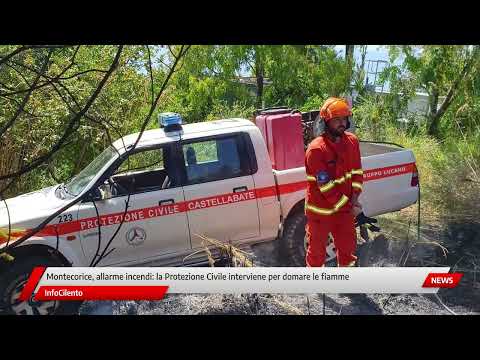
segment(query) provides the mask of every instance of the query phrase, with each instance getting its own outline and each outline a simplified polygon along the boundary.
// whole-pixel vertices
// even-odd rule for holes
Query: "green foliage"
[[[214,140],[208,140],[210,141],[197,142],[192,144],[184,145],[183,147],[184,157],[187,163],[188,158],[187,153],[188,149],[191,148],[194,150],[196,159],[198,164],[205,162],[218,161],[217,150],[217,142]]]
[[[453,136],[441,141],[423,131],[412,132],[407,128],[403,128],[393,123],[385,123],[377,133],[370,128],[362,128],[357,131],[360,139],[386,141],[396,143],[413,151],[420,176],[423,221],[437,220],[443,217],[449,218],[463,214],[478,212],[478,195],[480,188],[480,151],[477,144],[480,140],[480,128],[463,139]]]
[[[327,95],[314,95],[310,97],[309,97],[303,105],[304,106],[301,106],[299,110],[302,111],[306,111],[319,110],[322,106],[325,101],[328,97]]]
[[[402,65],[390,65],[381,75],[381,81],[389,82],[391,90],[388,97],[390,102],[396,104],[398,113],[405,110],[409,99],[414,96],[416,91],[424,91],[429,95],[430,109],[426,116],[428,123],[428,133],[442,139],[446,134],[446,129],[451,128],[453,119],[452,114],[456,113],[460,107],[473,100],[471,96],[475,94],[478,83],[474,83],[479,76],[479,66],[480,54],[477,47],[453,45],[444,45],[440,46],[426,45],[424,46],[389,46],[390,52],[390,59],[392,63],[402,54],[403,60]],[[445,98],[448,94],[452,95],[453,103],[445,102],[446,114],[436,112],[443,104]]]
[[[266,89],[266,106],[288,106],[294,108],[302,107],[307,102],[315,98],[324,98],[343,95],[345,91],[346,69],[343,62],[332,48],[323,46],[270,46],[270,57],[266,67],[266,75],[272,81],[272,85]]]
[[[388,98],[376,95],[367,95],[358,97],[355,105],[353,108],[353,116],[356,125],[359,129],[364,131],[370,136],[370,140],[382,141],[386,140],[387,134],[385,131],[387,123],[395,123],[398,113],[392,105]]]
[[[343,59],[339,58],[332,46],[306,45],[200,45],[192,47],[178,70],[171,79],[148,128],[157,127],[158,112],[170,111],[179,112],[187,123],[237,117],[251,119],[258,104],[256,77],[263,76],[265,83],[262,98],[266,106],[287,106],[305,111],[319,109],[328,96],[345,96],[348,72]],[[448,170],[449,177],[478,178],[480,153],[480,64],[476,63],[460,85],[450,106],[443,116],[438,129],[443,142],[428,136],[428,123],[424,118],[409,114],[405,124],[396,121],[405,112],[408,102],[418,89],[441,96],[447,93],[472,50],[465,46],[389,46],[392,63],[401,55],[405,60],[403,64],[389,66],[380,77],[390,84],[391,94],[377,96],[362,92],[364,73],[358,63],[353,76],[353,85],[360,93],[353,110],[359,133],[364,139],[398,142],[414,150],[428,198],[439,204],[447,200],[441,200],[442,171],[450,167],[458,171]],[[48,163],[21,177],[7,195],[11,196],[66,181],[92,161],[109,143],[124,135],[139,131],[152,103],[150,74],[148,64],[149,53],[146,46],[125,46],[118,67],[88,112],[89,119],[83,118],[65,146]],[[47,151],[61,138],[73,113],[84,105],[111,63],[116,51],[115,46],[80,46],[57,49],[52,53],[46,73],[52,79],[63,72],[58,91],[46,87],[33,93],[18,121],[1,138],[0,175],[15,171]],[[17,55],[12,66],[0,65],[0,93],[16,92],[35,82],[36,74],[32,69],[40,69],[49,49],[33,49]],[[166,74],[166,65],[174,61],[167,47],[149,46],[153,65],[153,89],[158,92]],[[0,128],[12,117],[26,93],[16,93],[8,97],[0,96]],[[214,156],[212,148],[206,145],[196,153],[206,159]],[[0,58],[18,47],[0,45]],[[108,131],[100,125],[99,121],[106,122]],[[74,54],[75,64],[67,68]]]
[[[0,175],[12,173],[42,155],[47,153],[62,136],[73,114],[81,109],[98,85],[105,72],[111,64],[117,47],[107,46],[80,46],[54,50],[45,75],[51,78],[55,78],[62,74],[55,88],[46,86],[33,92],[22,114],[15,123],[0,140],[0,146],[8,151],[8,162],[0,167]],[[145,114],[148,103],[148,90],[149,79],[140,73],[133,60],[141,56],[142,47],[126,47],[117,70],[87,113],[91,118],[108,121],[112,141],[137,129]],[[108,145],[109,141],[104,128],[88,119],[82,118],[79,127],[70,137],[65,147],[55,154],[49,164],[44,164],[30,173],[23,175],[8,194],[20,193],[51,185],[70,178],[86,165]],[[14,58],[16,71],[9,66],[2,65],[0,69],[1,93],[25,89],[27,84],[32,84],[37,76],[34,70],[39,69],[47,51],[46,49],[36,49],[19,54]],[[26,93],[21,93],[8,97],[0,97],[0,126],[6,123],[14,114]],[[7,49],[0,47],[3,54],[8,53]],[[40,78],[39,83],[45,82],[45,78]],[[74,64],[70,63],[74,55]]]
[[[255,107],[251,105],[250,106],[245,103],[234,102],[233,105],[229,105],[226,101],[220,101],[215,103],[207,117],[207,120],[211,120],[231,118],[239,118],[252,119],[255,111]]]
[[[345,65],[332,48],[327,46],[247,45],[223,45],[221,46],[193,46],[180,73],[174,80],[167,103],[164,107],[165,111],[174,111],[181,112],[187,122],[201,121],[214,118],[220,109],[227,107],[242,107],[248,110],[248,117],[252,116],[250,110],[257,105],[255,77],[260,70],[266,83],[264,88],[263,99],[266,107],[277,106],[288,106],[294,108],[299,108],[312,99],[325,99],[329,96],[341,95],[345,90]],[[241,84],[240,77],[252,77],[252,85]],[[221,114],[226,113],[222,109]]]

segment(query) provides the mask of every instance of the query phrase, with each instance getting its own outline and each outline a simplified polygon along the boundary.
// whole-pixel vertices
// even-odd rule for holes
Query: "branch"
[[[446,97],[436,115],[439,119],[446,111],[450,105],[453,100],[454,95],[460,84],[470,70],[474,62],[477,57],[479,50],[479,46],[475,46],[475,48],[471,57],[466,63],[460,75],[456,80],[448,92]]]
[[[93,122],[93,123],[98,124],[104,129],[107,131],[110,144],[113,145],[113,142],[107,126],[106,125],[110,126],[120,138],[124,138],[122,137],[124,136],[116,126],[111,122],[106,119],[101,119],[99,120],[88,114],[85,114],[85,118]]]
[[[0,176],[0,180],[2,180],[22,175],[32,170],[44,162],[52,157],[56,152],[60,150],[63,144],[68,138],[74,130],[74,127],[76,124],[87,111],[91,106],[103,88],[106,82],[117,66],[124,45],[119,46],[117,53],[113,62],[108,71],[102,79],[100,83],[95,91],[89,99],[86,104],[81,111],[74,116],[70,121],[61,139],[52,147],[48,153],[40,157],[33,161],[29,164],[18,171],[7,175]]]
[[[153,106],[154,102],[154,84],[152,66],[151,55],[150,50],[148,44],[147,47],[148,56],[149,64],[149,69],[151,85],[151,106]]]
[[[13,88],[12,88],[6,84],[0,81],[0,85],[6,89],[12,92],[17,91]],[[5,96],[9,95],[9,93],[0,93],[0,96]],[[26,90],[21,90],[24,91]]]
[[[173,52],[169,44],[167,47],[170,53],[173,57],[173,58],[177,59],[177,57]]]
[[[73,114],[74,114],[78,113],[76,112],[81,109],[81,107],[76,98],[65,85],[59,82],[58,85],[61,86],[73,101],[75,104],[77,108],[77,110],[73,109],[73,108],[69,103],[68,101],[58,89],[55,84],[52,83],[52,86],[57,93],[61,98],[68,108]]]
[[[37,86],[33,87],[33,91],[39,89],[49,85],[53,85],[54,82],[59,82],[59,80],[68,80],[90,72],[94,72],[107,73],[109,70],[95,69],[91,69],[79,72],[70,76],[62,77],[75,63],[75,59],[80,46],[78,46],[75,51],[75,52],[70,61],[70,64],[65,67],[57,76],[53,77],[48,76],[45,74],[41,74],[47,81]],[[15,90],[5,87],[12,92],[4,93],[0,93],[0,96],[7,96],[19,94],[31,90],[29,89]],[[23,67],[32,72],[38,74],[38,71],[31,67],[27,65],[21,63],[15,62],[11,62],[14,64]],[[21,73],[20,74],[24,80],[28,85],[28,83]],[[18,72],[16,68],[13,67],[11,68]]]
[[[171,70],[165,79],[159,92],[149,112],[142,125],[141,130],[134,145],[126,151],[124,155],[127,155],[133,151],[134,151],[139,141],[149,122],[157,104],[173,73],[175,68],[179,61],[187,52],[190,47],[182,45],[179,54],[174,63]],[[18,246],[42,229],[52,220],[57,216],[74,205],[81,201],[87,196],[88,192],[73,200],[46,218],[43,222],[9,246],[4,248],[3,251],[8,251],[10,248]],[[107,80],[118,64],[119,58],[124,46],[120,46],[114,61],[108,72],[102,80],[100,85],[80,113],[75,116],[70,123],[69,126],[85,115]],[[98,260],[92,265],[95,266],[102,260],[114,250],[106,251],[117,234],[126,216],[124,216],[121,224],[104,249]],[[15,174],[11,174],[6,176],[0,177],[0,180],[7,178],[13,177],[19,174],[25,173],[27,169],[32,167],[33,163],[38,163],[39,158],[28,166]],[[129,194],[126,203],[126,210],[127,212],[131,193]],[[54,152],[50,151],[48,158],[52,156]],[[61,144],[61,140],[54,148]],[[10,184],[15,180],[14,178]]]
[[[170,79],[173,74],[174,70],[177,65],[179,61],[187,52],[190,47],[189,44],[186,48],[183,44],[180,50],[179,56],[175,58],[175,61],[170,71],[165,79],[159,92],[147,116],[142,125],[139,135],[132,148],[127,151],[130,152],[135,149],[149,122],[157,104],[164,90]]]
[[[32,87],[30,89],[24,98],[21,104],[11,119],[1,128],[0,129],[0,137],[10,128],[20,115],[23,111],[25,106],[29,100],[30,97],[33,91]],[[44,62],[40,71],[40,73],[44,73],[47,69],[49,60],[53,52],[53,49],[51,49]],[[41,76],[42,75],[38,74],[33,84],[34,85],[38,82]]]
[[[131,191],[128,195],[127,199],[125,202],[125,208],[123,216],[121,221],[115,232],[112,236],[103,250],[102,253],[94,263],[92,258],[92,262],[90,266],[94,267],[108,255],[113,249],[108,253],[106,255],[106,252],[109,247],[116,236],[120,230],[125,220],[127,211],[128,211],[131,194]]]
[[[108,127],[103,123],[105,123],[111,127],[119,137],[119,138],[122,142],[124,149],[126,149],[126,145],[124,141],[124,136],[121,132],[116,126],[106,119],[104,119],[98,120],[91,116],[85,113],[85,117],[90,120],[96,124],[99,124],[106,132],[110,143],[119,156],[120,154],[118,150],[114,145],[113,147],[113,143]]]
[[[12,101],[16,103],[17,105],[17,107],[20,107],[21,105],[21,101],[20,103],[17,99],[8,97],[9,96],[4,96],[0,95],[1,96],[10,101]],[[29,111],[24,108],[23,111],[26,114],[34,118],[38,118],[40,117],[39,115],[35,115],[34,113]]]
[[[26,89],[24,89],[20,91],[15,91],[11,93],[5,93],[5,95],[12,95],[18,93],[25,92],[29,91],[32,85],[31,86],[29,82],[26,78],[23,73],[9,63],[5,63],[5,65],[15,71],[23,80],[27,85],[29,87]]]
[[[169,80],[175,71],[175,68],[180,60],[186,53],[190,47],[190,45],[186,47],[183,44],[176,59],[170,71],[166,77],[158,94],[155,100],[152,104],[149,113],[145,119],[142,125],[141,129],[133,146],[128,149],[124,154],[128,162],[129,160],[128,155],[135,150],[149,122],[159,100],[169,81]],[[129,206],[130,198],[132,193],[132,189],[130,189],[125,205],[125,209],[124,214],[120,223],[114,234],[112,236],[103,250],[101,255],[99,257],[93,264],[94,268],[101,261],[111,253],[114,249],[107,252],[107,250],[118,233],[123,224],[125,220],[125,216],[128,210]]]
[[[7,61],[14,56],[22,52],[31,48],[33,47],[31,46],[20,46],[22,47],[18,48],[9,54],[4,57],[0,59],[0,65],[5,62]]]
[[[36,227],[13,243],[3,249],[4,251],[8,251],[10,248],[18,246],[42,229],[52,220],[72,206],[83,200],[84,196],[79,196],[49,216]],[[108,72],[103,78],[96,90],[80,113],[75,116],[69,124],[69,128],[73,128],[73,124],[84,115],[96,99],[106,82],[117,66],[123,49],[123,45],[118,47],[116,55]],[[50,158],[61,146],[68,136],[64,136],[49,153],[38,159],[20,171],[13,175],[11,174],[0,178],[0,180],[17,176],[30,171],[41,163],[42,157],[44,161]],[[7,189],[16,179],[15,177],[7,186]],[[6,188],[4,188],[0,193],[1,195]]]
[[[99,253],[101,245],[101,230],[100,217],[97,206],[96,205],[95,200],[92,200],[92,203],[95,209],[97,219],[98,227],[98,240],[97,249],[94,256],[91,261],[90,265],[88,266],[92,267],[95,260],[99,255]]]
[[[66,80],[71,79],[90,72],[94,72],[107,73],[107,70],[95,69],[90,69],[65,77],[59,77],[51,78],[49,79],[62,80]]]

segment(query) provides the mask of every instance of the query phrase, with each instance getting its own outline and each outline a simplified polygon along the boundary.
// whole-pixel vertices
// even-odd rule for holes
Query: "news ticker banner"
[[[214,294],[266,293],[283,294],[344,293],[435,293],[441,288],[451,288],[458,286],[462,273],[449,273],[450,267],[333,267],[315,268],[293,267],[211,268],[143,267],[112,267],[108,268],[76,267],[37,267],[33,271],[22,292],[20,299],[27,300],[31,298],[41,301],[54,300],[161,300],[166,293],[177,294],[209,293]]]

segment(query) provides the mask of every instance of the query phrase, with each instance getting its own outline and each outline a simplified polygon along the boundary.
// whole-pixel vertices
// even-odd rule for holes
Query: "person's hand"
[[[352,204],[352,213],[355,217],[363,211],[362,205],[359,203],[358,199],[358,195],[354,194],[353,195],[351,200]]]
[[[354,217],[355,215],[355,217],[361,213],[362,213],[363,210],[362,209],[361,205],[359,204],[361,206],[356,206],[355,204],[352,208],[352,213]]]
[[[358,208],[362,209],[362,205],[359,203],[358,199],[358,195],[355,195],[355,193],[352,197],[352,206],[355,207],[360,207]]]
[[[376,232],[380,231],[380,228],[374,224],[378,222],[377,219],[365,216],[363,212],[362,212],[356,216],[355,221],[355,227],[362,226],[366,227],[367,228],[371,231]]]

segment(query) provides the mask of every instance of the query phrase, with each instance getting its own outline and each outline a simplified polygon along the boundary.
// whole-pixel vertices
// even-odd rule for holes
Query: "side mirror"
[[[85,201],[98,201],[103,200],[103,195],[99,188],[97,187],[93,187],[88,193],[85,198]]]
[[[86,200],[89,201],[99,201],[108,199],[112,197],[111,191],[110,190],[110,186],[107,184],[102,184],[102,185],[92,188],[88,194]]]

